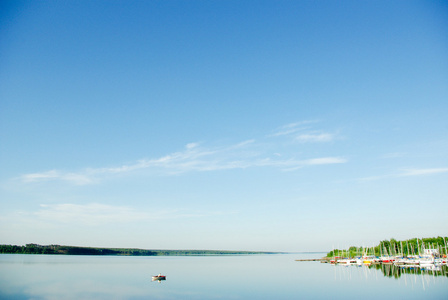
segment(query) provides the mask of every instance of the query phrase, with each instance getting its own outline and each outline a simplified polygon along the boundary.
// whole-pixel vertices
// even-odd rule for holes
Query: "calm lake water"
[[[345,299],[448,299],[448,279],[445,266],[443,274],[428,272],[421,274],[411,271],[398,273],[370,267],[338,266],[316,262],[298,262],[294,259],[311,258],[319,258],[324,254],[294,254],[239,256],[153,257],[25,255],[24,255],[1,254],[0,259],[0,299],[7,299]],[[167,281],[153,282],[150,277],[160,273],[167,276]]]

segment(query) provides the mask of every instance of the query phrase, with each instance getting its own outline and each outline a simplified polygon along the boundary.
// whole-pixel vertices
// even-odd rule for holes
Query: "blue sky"
[[[448,5],[442,1],[2,1],[0,21],[0,243],[17,244],[33,243],[159,249],[219,249],[285,251],[326,251],[335,246],[372,245],[383,239],[448,235],[446,216],[448,205]]]

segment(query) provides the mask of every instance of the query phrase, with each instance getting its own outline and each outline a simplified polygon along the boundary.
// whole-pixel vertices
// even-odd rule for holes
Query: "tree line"
[[[401,255],[405,256],[423,254],[423,249],[438,249],[440,255],[447,255],[448,237],[439,237],[423,238],[416,238],[399,241],[393,238],[389,240],[382,240],[377,246],[371,247],[360,247],[352,246],[348,249],[334,249],[327,253],[327,257],[341,256],[346,257],[353,257],[366,254],[367,255],[372,255],[376,256],[385,255],[392,255],[394,256]]]
[[[23,246],[17,245],[0,245],[0,253],[5,254],[44,254],[67,255],[110,255],[133,256],[176,256],[199,255],[226,255],[271,254],[275,254],[273,252],[236,251],[214,250],[150,250],[129,248],[106,248],[84,247],[73,246],[27,244]]]

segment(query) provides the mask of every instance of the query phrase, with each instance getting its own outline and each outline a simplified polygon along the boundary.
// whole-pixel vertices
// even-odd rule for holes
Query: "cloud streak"
[[[19,179],[25,183],[33,183],[49,181],[62,181],[77,185],[84,185],[96,183],[109,176],[129,173],[139,170],[144,170],[151,174],[164,175],[176,175],[188,172],[205,172],[225,170],[268,167],[275,168],[285,171],[295,170],[308,166],[346,163],[347,159],[335,156],[315,157],[303,159],[295,158],[294,150],[283,148],[279,151],[272,153],[266,149],[279,148],[279,145],[271,141],[257,142],[254,138],[233,144],[215,147],[205,147],[198,143],[188,143],[182,151],[174,152],[158,158],[150,159],[142,159],[132,163],[116,167],[102,168],[90,168],[77,172],[65,172],[57,170],[52,170],[39,173],[33,173],[22,175]],[[334,139],[334,135],[327,133],[303,133],[297,135],[300,126],[317,122],[315,121],[305,121],[284,126],[275,134],[270,137],[294,134],[293,138],[301,142],[327,142]],[[278,153],[286,151],[286,155]]]
[[[147,211],[127,206],[116,206],[97,203],[80,204],[64,203],[62,204],[41,204],[38,210],[33,212],[26,212],[22,211],[7,215],[0,215],[0,221],[10,224],[24,222],[28,224],[66,225],[101,226],[111,224],[122,224],[139,222],[137,224],[156,222],[163,220],[167,220],[191,218],[201,218],[222,215],[234,214],[238,212],[206,211],[182,210]]]
[[[60,204],[50,205],[42,204],[41,209],[34,214],[38,219],[51,222],[62,223],[80,223],[88,225],[97,225],[111,223],[125,223],[134,221],[147,220],[151,219],[153,217],[147,213],[141,212],[131,208],[122,206],[115,206],[94,203],[85,205],[75,204]]]
[[[448,172],[448,168],[432,168],[428,169],[407,169],[402,172],[399,176],[415,176],[430,175],[435,174],[444,173]]]
[[[301,131],[303,131],[311,128],[308,124],[318,123],[317,122],[319,121],[313,120],[309,120],[307,121],[297,122],[288,124],[280,127],[273,133],[267,136],[270,136],[268,137],[288,136],[293,135]]]
[[[321,133],[311,134],[307,133],[309,134],[301,134],[297,135],[295,139],[300,142],[306,143],[307,142],[330,142],[334,140],[335,139],[335,135],[334,134],[326,133]]]
[[[269,135],[269,137],[288,137],[297,142],[304,143],[323,143],[330,142],[336,139],[337,135],[332,133],[321,131],[315,130],[309,125],[320,122],[316,120],[309,120],[311,121],[306,121],[288,124],[277,129],[274,133]]]
[[[26,183],[41,181],[55,180],[59,180],[69,182],[76,185],[84,185],[93,183],[93,179],[86,174],[78,173],[71,173],[73,172],[65,173],[60,171],[54,170],[44,172],[40,173],[36,173],[26,174],[21,176],[22,181]]]
[[[361,181],[371,181],[384,179],[391,178],[408,177],[415,176],[436,175],[434,174],[446,173],[448,172],[448,168],[428,168],[426,169],[404,169],[399,172],[394,174],[390,174],[375,176],[367,177],[359,179]]]

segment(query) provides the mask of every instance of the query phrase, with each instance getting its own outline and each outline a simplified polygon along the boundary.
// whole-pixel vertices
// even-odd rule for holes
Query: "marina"
[[[319,260],[323,263],[330,263],[331,265],[349,267],[355,267],[381,270],[384,276],[389,277],[399,277],[403,274],[441,276],[448,277],[448,265],[446,257],[442,258],[420,256],[415,257],[373,257],[369,258],[365,257],[347,258],[337,258],[329,260],[325,259]]]
[[[432,268],[439,267],[443,265],[447,265],[447,257],[448,249],[446,241],[444,237],[432,238],[421,239],[417,238],[404,241],[397,241],[393,239],[389,241],[382,241],[377,247],[351,247],[347,250],[334,249],[325,257],[321,259],[321,262],[334,264],[347,265],[392,264],[398,266],[420,266],[423,268]]]

